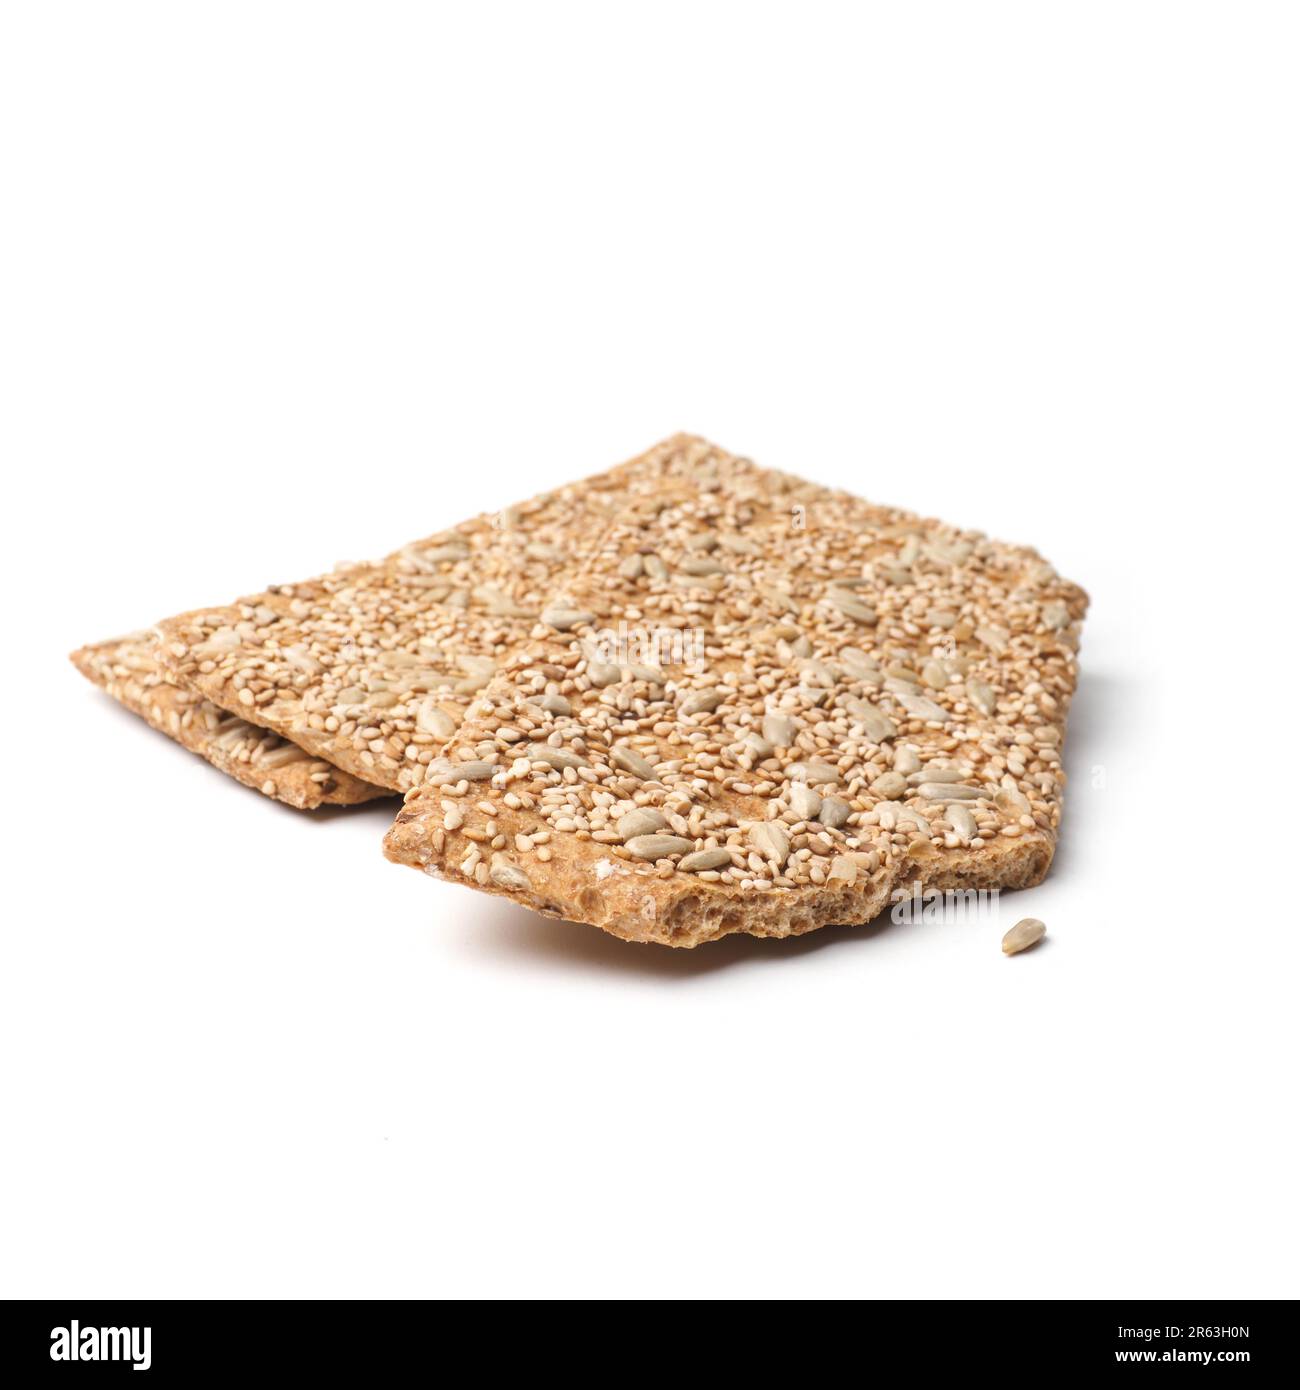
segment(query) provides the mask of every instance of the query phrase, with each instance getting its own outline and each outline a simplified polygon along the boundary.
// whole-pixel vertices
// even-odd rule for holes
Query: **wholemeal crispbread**
[[[1034,553],[762,470],[694,442],[693,488],[668,483],[629,500],[561,598],[565,631],[539,635],[502,662],[441,757],[431,760],[385,841],[390,858],[515,899],[550,915],[590,922],[628,939],[689,946],[736,931],[778,936],[872,918],[901,890],[1027,886],[1041,879],[1053,856],[1064,780],[1060,754],[1086,597]]]
[[[353,765],[392,773],[387,791],[409,783],[459,722],[467,697],[484,683],[499,653],[510,650],[537,618],[541,598],[589,552],[637,477],[657,480],[661,470],[689,466],[693,445],[670,441],[630,463],[495,514],[485,515],[404,548],[376,564],[340,566],[332,575],[270,590],[238,603],[164,619],[158,629],[170,638],[166,653],[145,634],[136,634],[129,645],[108,642],[73,654],[79,668],[138,714],[145,708],[130,698],[146,682],[157,727],[170,731],[179,719],[192,747],[221,769],[237,769],[247,782],[253,727],[270,727],[291,745],[295,739],[318,760],[314,783],[330,782],[350,802],[368,783],[343,772],[321,754],[341,746]],[[319,690],[307,689],[316,654],[337,669],[341,631],[359,631],[363,646],[373,638],[381,662],[352,670],[355,693],[364,697],[349,708],[374,714],[398,691],[426,677],[432,682],[416,713],[414,760],[396,770],[373,735],[381,734],[405,753],[401,725],[342,719],[339,739],[306,706],[320,707]],[[242,669],[229,683],[211,674],[216,663],[187,661],[183,639],[197,634],[205,645],[232,640],[233,660],[270,675],[269,652],[284,678],[273,709],[250,708]],[[318,801],[300,769],[255,784],[261,790],[308,809]],[[184,708],[190,701],[172,691],[214,695],[198,723]],[[214,710],[242,716],[238,726],[227,721],[214,733]],[[111,651],[118,661],[114,680],[104,658]],[[252,686],[263,701],[270,683],[258,680]],[[122,662],[131,662],[135,675],[127,682]],[[287,761],[293,754],[277,747],[273,757]],[[308,621],[295,630],[293,621],[306,613]],[[382,669],[405,664],[413,673]],[[430,670],[435,656],[444,669]]]
[[[131,712],[236,780],[297,809],[314,809],[323,805],[351,805],[392,794],[389,790],[369,784],[311,756],[297,746],[243,720],[172,683],[158,660],[156,634],[147,631],[81,648],[70,655],[78,670]]]
[[[675,495],[692,496],[712,451],[702,442],[681,435],[618,467],[406,546],[379,564],[357,566],[305,582],[278,586],[230,605],[199,610],[160,622],[161,654],[176,683],[370,782],[403,791],[416,785],[493,673],[535,630],[564,629],[583,616],[552,600],[571,586],[614,518],[636,502],[652,509]],[[761,472],[743,460],[729,460],[726,470],[737,476]]]

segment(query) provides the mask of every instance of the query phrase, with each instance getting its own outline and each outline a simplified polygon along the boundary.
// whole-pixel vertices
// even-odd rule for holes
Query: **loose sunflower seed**
[[[572,712],[570,703],[564,696],[557,694],[542,694],[535,697],[532,702],[541,708],[551,713],[562,716],[569,716]]]
[[[719,848],[700,850],[686,855],[677,863],[677,870],[687,872],[700,872],[731,865],[731,856],[728,850]]]
[[[684,854],[693,850],[693,842],[682,837],[666,834],[651,833],[636,837],[626,842],[626,849],[636,857],[647,860],[656,860],[669,857],[676,854]]]
[[[797,782],[791,786],[789,799],[791,809],[797,820],[806,821],[816,818],[822,806],[822,796],[805,783]]]
[[[1026,918],[1016,923],[1002,938],[1002,951],[1008,955],[1018,953],[1031,947],[1043,939],[1046,931],[1045,925],[1040,919]]]

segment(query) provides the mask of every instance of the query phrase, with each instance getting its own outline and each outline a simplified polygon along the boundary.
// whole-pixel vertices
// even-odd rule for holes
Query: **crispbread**
[[[653,509],[693,495],[700,485],[696,465],[717,470],[709,445],[681,435],[616,468],[408,545],[378,564],[357,566],[301,583],[282,585],[224,607],[197,610],[159,623],[162,656],[175,682],[373,783],[403,791],[417,784],[492,673],[536,631],[570,626],[580,616],[551,601],[574,582],[614,518],[631,505]],[[727,459],[722,471],[739,480],[761,472],[746,461]]]
[[[387,789],[374,786],[313,757],[295,745],[250,724],[194,694],[172,684],[158,660],[156,635],[151,632],[138,632],[125,637],[84,647],[70,655],[80,672],[151,725],[240,782],[300,810],[326,805],[351,805],[392,794]]]
[[[690,946],[737,931],[780,936],[873,917],[901,890],[1023,887],[1042,879],[1054,852],[1063,782],[1060,753],[1086,596],[1033,552],[754,468],[717,450],[678,440],[673,449],[693,449],[693,487],[677,487],[677,474],[629,500],[563,594],[567,632],[540,632],[502,662],[441,758],[432,759],[385,841],[389,858],[513,898],[553,916],[590,922],[627,939]]]

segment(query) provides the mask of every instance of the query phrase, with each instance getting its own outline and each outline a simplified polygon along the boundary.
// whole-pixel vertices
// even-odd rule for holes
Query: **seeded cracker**
[[[499,668],[535,631],[565,631],[591,614],[553,602],[621,510],[643,494],[654,498],[670,481],[689,496],[692,459],[709,446],[677,438],[620,467],[413,543],[379,563],[355,566],[309,581],[282,585],[228,606],[198,610],[159,623],[160,653],[176,683],[371,783],[402,791],[420,784],[424,771],[459,725],[467,707]]]
[[[690,467],[659,463],[659,487],[643,488],[622,508],[584,568],[546,607],[550,620],[518,648],[497,653],[498,672],[472,700],[464,724],[424,769],[385,843],[389,858],[508,897],[553,916],[589,922],[627,939],[690,946],[737,931],[775,937],[874,918],[900,890],[1027,887],[1045,875],[1055,847],[1064,781],[1060,756],[1086,596],[1033,552],[759,469],[694,440],[663,445]]]
[[[351,805],[390,794],[387,789],[374,786],[313,757],[300,748],[171,683],[158,660],[154,633],[143,632],[79,649],[70,656],[79,671],[133,713],[233,778],[297,809],[313,809],[322,805]]]

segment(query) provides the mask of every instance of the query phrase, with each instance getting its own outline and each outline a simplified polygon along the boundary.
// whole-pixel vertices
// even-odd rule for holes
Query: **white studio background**
[[[0,10],[0,462],[5,478],[5,897],[0,951],[0,1295],[551,1295],[1296,1296],[1293,637],[1298,277],[1296,10],[1283,4],[570,5],[50,3]],[[1001,925],[831,929],[793,943],[732,940],[688,954],[632,946],[389,866],[379,852],[391,806],[311,818],[245,792],[112,705],[65,662],[73,646],[360,557],[628,457],[682,428],[772,465],[1036,547],[1090,591],[1061,853],[1046,884],[1003,903]],[[1050,925],[1042,949],[1004,960],[1000,931],[1029,913]]]

